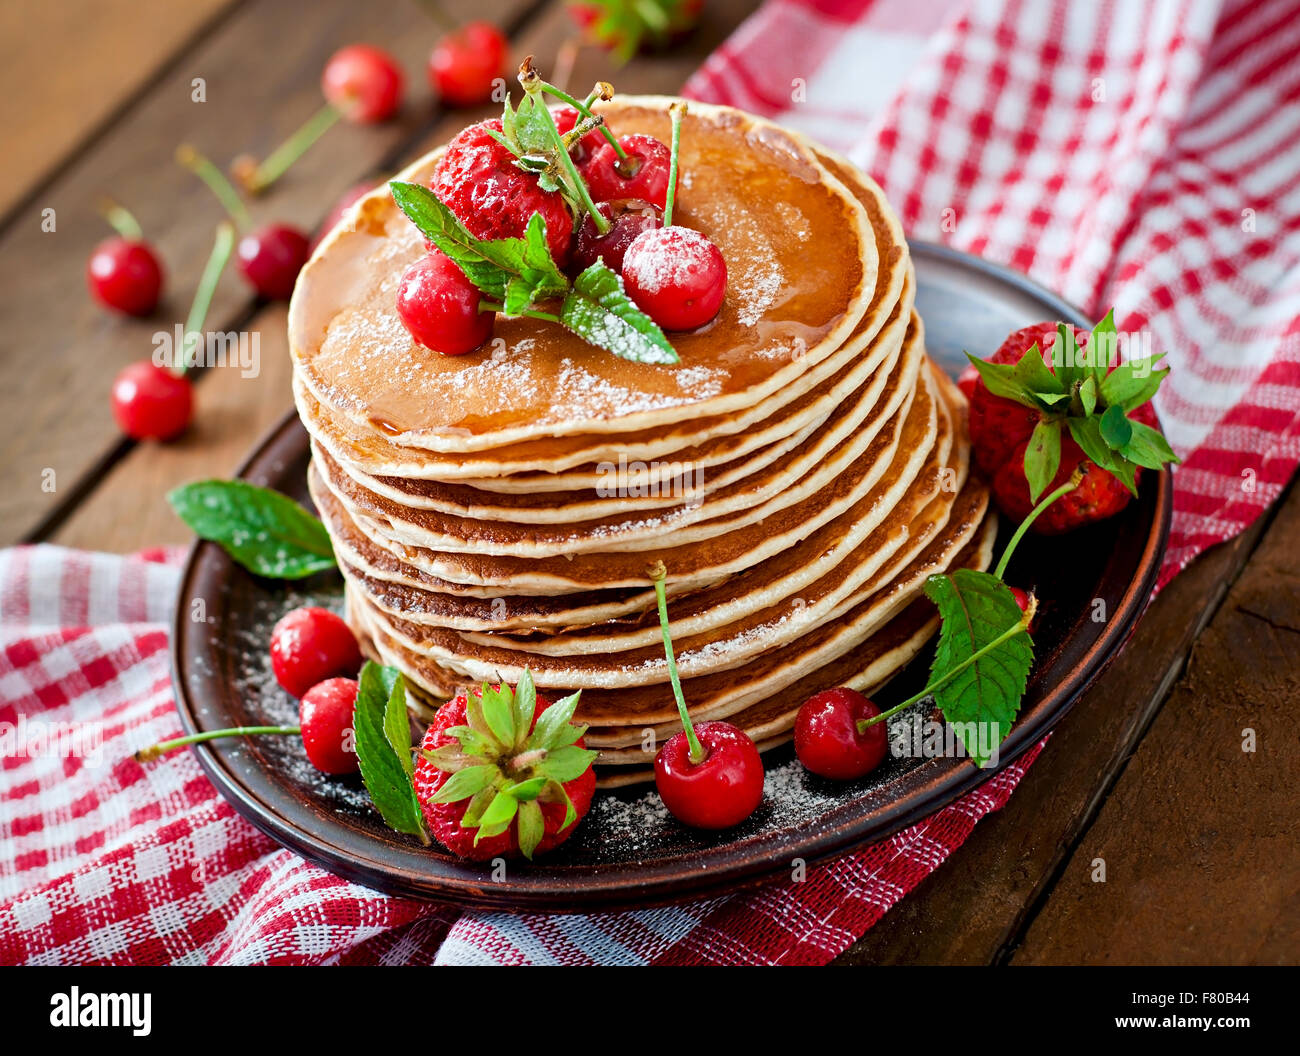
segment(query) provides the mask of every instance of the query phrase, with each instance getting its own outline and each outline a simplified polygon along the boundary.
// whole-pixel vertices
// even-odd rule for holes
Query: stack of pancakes
[[[607,786],[646,779],[657,746],[679,729],[650,576],[657,562],[666,568],[672,634],[687,703],[695,719],[728,719],[766,748],[789,740],[799,704],[817,690],[845,684],[871,694],[912,658],[938,626],[934,606],[920,594],[927,575],[958,566],[987,567],[993,530],[985,487],[970,474],[964,399],[925,355],[922,323],[913,309],[915,279],[899,223],[875,184],[844,161],[769,123],[731,109],[692,104],[683,127],[676,222],[701,230],[720,247],[730,272],[719,318],[698,332],[669,334],[682,362],[671,366],[630,363],[547,321],[498,319],[493,341],[464,357],[444,357],[415,344],[396,315],[400,275],[426,246],[383,187],[362,200],[319,249],[300,277],[289,315],[297,407],[312,440],[311,493],[329,531],[347,584],[348,616],[370,655],[403,670],[421,717],[468,682],[516,682],[526,668],[549,698],[581,688],[579,715]],[[614,131],[669,138],[668,99],[626,98],[605,105]],[[427,183],[441,154],[434,151],[398,178]]]

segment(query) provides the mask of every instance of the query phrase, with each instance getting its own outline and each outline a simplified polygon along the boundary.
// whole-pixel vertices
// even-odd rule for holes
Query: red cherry
[[[357,680],[340,677],[321,682],[306,692],[300,702],[300,723],[304,748],[310,762],[320,771],[327,774],[342,774],[355,772],[358,768],[353,729],[353,720],[358,689]]]
[[[310,247],[313,252],[326,235],[330,233],[353,204],[372,190],[376,185],[368,180],[354,185],[346,190],[335,203],[320,225]]]
[[[859,733],[857,722],[880,715],[880,709],[862,694],[847,687],[837,687],[815,694],[800,707],[795,723],[795,749],[800,762],[810,771],[826,778],[848,780],[864,776],[881,763],[887,751],[887,732],[885,723],[878,723]]]
[[[612,144],[604,142],[596,148],[582,168],[582,173],[594,201],[609,201],[623,199],[644,199],[661,209],[665,208],[671,157],[671,150],[657,139],[640,133],[620,137],[619,142],[627,156],[620,159]]]
[[[600,258],[615,271],[622,271],[626,253],[631,244],[642,232],[660,227],[662,223],[662,213],[646,201],[630,201],[615,203],[603,202],[596,205],[602,216],[611,221],[611,227],[604,235],[598,234],[591,215],[586,215],[576,237],[571,260],[571,269],[576,273],[584,270]]]
[[[588,133],[570,147],[570,155],[577,164],[582,165],[591,154],[607,141],[598,129]],[[559,132],[563,135],[571,131],[579,121],[580,113],[572,107],[565,106],[553,109],[552,114]]]
[[[1012,586],[1009,588],[1018,606],[1023,613],[1028,611],[1030,603],[1030,597],[1028,593],[1016,587]],[[1037,615],[1030,622],[1027,629],[1032,632],[1037,622]]]
[[[152,312],[157,305],[163,281],[162,269],[153,248],[144,241],[114,237],[101,242],[94,251],[88,263],[87,278],[89,289],[96,298],[109,307],[130,315],[143,316]]]
[[[397,310],[408,331],[420,344],[446,355],[460,355],[479,347],[491,336],[496,314],[490,311],[479,312],[480,292],[449,257],[436,250],[409,267],[401,279],[397,300]]]
[[[311,687],[336,676],[355,675],[363,661],[355,636],[344,620],[331,611],[317,607],[302,607],[291,611],[277,622],[271,635],[270,652],[273,673],[280,686],[293,696],[302,698]]]
[[[271,224],[243,237],[238,244],[237,253],[240,270],[259,295],[269,300],[287,300],[292,294],[297,276],[310,255],[310,243],[306,236],[295,228],[281,224]]]
[[[428,75],[431,86],[446,104],[453,106],[470,106],[488,101],[491,97],[495,79],[502,76],[509,44],[501,30],[491,23],[478,20],[442,37],[433,48],[428,65]]]
[[[401,68],[389,53],[373,45],[355,44],[340,49],[329,59],[322,73],[321,88],[324,97],[347,120],[358,123],[375,123],[390,118],[400,105],[404,80]]]
[[[128,436],[138,440],[148,439],[169,440],[182,433],[191,421],[193,406],[192,386],[188,378],[174,374],[150,361],[139,361],[126,366],[114,380],[111,391],[112,411],[119,425]]]
[[[738,824],[753,813],[763,797],[764,768],[755,744],[744,731],[728,722],[713,721],[695,724],[695,732],[707,755],[700,764],[690,762],[688,737],[683,730],[664,743],[655,760],[656,786],[667,809],[684,824],[703,829],[723,829]]]
[[[962,370],[957,379],[957,385],[969,402],[973,398],[977,383],[980,377],[977,369],[972,365],[968,364],[966,368]]]
[[[637,236],[625,252],[622,272],[628,294],[659,326],[669,330],[690,330],[705,325],[717,315],[723,300],[727,279],[726,263],[716,245],[700,232],[678,226],[647,230]]]

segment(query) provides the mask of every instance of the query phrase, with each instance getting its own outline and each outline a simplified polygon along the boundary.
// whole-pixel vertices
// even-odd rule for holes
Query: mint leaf
[[[395,667],[380,667],[382,683],[388,695],[383,717],[383,726],[386,739],[402,764],[409,778],[413,778],[414,762],[411,750],[411,734],[407,706],[404,680]]]
[[[353,724],[356,751],[363,780],[373,803],[386,823],[396,831],[417,836],[427,845],[429,841],[424,824],[423,814],[414,791],[407,764],[389,738],[387,716],[390,706],[399,693],[404,694],[404,685],[401,675],[395,670],[367,661],[361,671]]]
[[[1158,430],[1130,419],[1131,436],[1128,442],[1119,449],[1119,454],[1138,465],[1154,470],[1159,470],[1164,463],[1180,461],[1162,433]]]
[[[336,566],[329,535],[320,521],[300,505],[280,493],[239,480],[206,480],[178,487],[166,496],[174,511],[199,537],[219,544],[236,562],[257,575],[278,579],[298,579]]]
[[[681,360],[659,327],[633,303],[626,293],[621,277],[599,259],[579,275],[560,308],[561,323],[587,341],[625,359],[656,364],[675,364]]]
[[[394,200],[423,236],[457,264],[469,279],[484,295],[497,301],[503,301],[512,272],[504,268],[481,249],[485,243],[471,235],[451,210],[438,199],[429,188],[420,185],[393,181],[390,186]]]
[[[1132,424],[1126,416],[1122,407],[1118,406],[1111,406],[1099,417],[1099,430],[1101,437],[1111,450],[1118,451],[1130,442],[1132,432]]]
[[[1031,501],[1036,504],[1059,470],[1061,451],[1061,421],[1043,419],[1035,426],[1025,453],[1024,460],[1026,479],[1030,487]]]
[[[965,744],[967,752],[981,766],[988,761],[990,745],[1002,742],[1019,711],[1033,657],[1033,643],[1027,631],[1008,638],[932,691],[938,707]],[[930,677],[932,683],[1019,624],[1022,614],[1009,588],[993,575],[961,568],[951,574],[930,576],[925,585],[925,592],[938,606],[942,623]]]

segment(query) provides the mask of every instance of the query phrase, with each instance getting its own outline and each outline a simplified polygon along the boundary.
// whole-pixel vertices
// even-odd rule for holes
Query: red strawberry
[[[1082,467],[1083,478],[1077,487],[1050,505],[1033,524],[1033,530],[1041,534],[1061,534],[1083,525],[1115,515],[1126,507],[1132,495],[1114,475],[1096,467],[1071,438],[1063,437],[1060,470],[1044,490],[1044,495],[1066,484],[1076,467]],[[1023,467],[1028,441],[1023,441],[993,477],[993,493],[999,508],[1014,520],[1023,520],[1035,506]],[[1140,476],[1140,470],[1134,468],[1135,482]]]
[[[1028,439],[1040,417],[1037,410],[1003,397],[993,395],[978,376],[970,397],[969,430],[976,462],[985,473],[991,475],[1010,458],[1014,450]],[[1037,343],[1046,364],[1051,368],[1051,349],[1057,337],[1057,323],[1044,322],[1019,329],[1007,337],[987,362],[1002,364],[1016,364],[1030,347]],[[1081,344],[1088,335],[1080,334]]]
[[[557,264],[562,266],[567,259],[573,230],[572,216],[559,192],[541,190],[536,177],[518,168],[514,154],[489,134],[489,130],[502,131],[502,121],[496,119],[467,127],[452,140],[436,169],[431,184],[432,190],[476,238],[495,239],[522,236],[532,215],[540,214],[546,224],[548,245]]]
[[[530,674],[526,672],[515,691],[506,686],[485,686],[457,696],[439,710],[418,751],[413,784],[431,834],[452,852],[475,861],[543,853],[566,841],[590,807],[596,783],[591,763],[597,753],[586,749],[581,735],[587,728],[570,723],[579,693],[553,704],[536,694]]]
[[[1072,331],[1073,341],[1062,342],[1056,323],[1036,324],[1011,333],[988,361],[971,361],[980,373],[970,395],[970,432],[975,461],[991,479],[994,496],[1001,510],[1017,520],[1024,519],[1045,495],[1065,485],[1079,468],[1082,478],[1075,488],[1053,502],[1032,524],[1034,532],[1057,534],[1114,515],[1125,507],[1136,490],[1141,467],[1156,469],[1176,457],[1160,433],[1150,401],[1167,370],[1155,370],[1151,360],[1125,364],[1110,362],[1104,370],[1087,362],[1090,349],[1109,356],[1110,348],[1101,338],[1115,336],[1110,315],[1089,334]],[[1032,366],[1035,345],[1047,369]]]

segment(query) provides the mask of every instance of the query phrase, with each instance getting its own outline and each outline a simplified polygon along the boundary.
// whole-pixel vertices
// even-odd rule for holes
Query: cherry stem
[[[215,739],[257,735],[301,735],[301,726],[245,726],[202,732],[166,741],[138,751],[133,755],[136,761],[141,763],[151,761],[178,748]]]
[[[670,164],[663,221],[664,228],[671,226],[674,206],[678,171],[681,127],[686,108],[685,103],[675,102],[669,107],[672,123]]]
[[[214,163],[191,146],[183,145],[176,150],[176,161],[193,173],[205,183],[225,209],[237,228],[242,230],[250,224],[250,217],[242,200],[232,184]]]
[[[246,190],[254,194],[259,194],[274,183],[331,127],[339,120],[341,113],[332,105],[327,103],[259,164],[241,181]]]
[[[131,241],[143,241],[143,231],[137,220],[129,210],[110,199],[104,199],[101,205],[100,212],[105,221],[122,237]]]
[[[620,160],[626,159],[627,155],[617,138],[600,117],[592,111],[591,106],[597,99],[608,99],[612,94],[601,90],[604,85],[598,85],[589,96],[587,102],[581,102],[571,94],[546,81],[540,81],[537,86],[539,90],[551,95],[577,110],[579,114],[599,122],[596,126],[615,151]]]
[[[550,322],[560,323],[562,319],[556,314],[533,310],[525,310],[515,314],[522,316],[538,319]],[[478,312],[495,312],[505,314],[504,305],[495,302],[480,300]]]
[[[1040,501],[1022,522],[1008,543],[994,572],[995,578],[1002,579],[1011,556],[1017,546],[1035,520],[1055,501],[1079,486],[1082,479],[1082,469],[1077,466],[1068,481]]]
[[[929,696],[936,690],[1006,641],[1022,633],[1026,633],[1037,608],[1037,600],[1031,595],[1029,607],[1022,613],[1019,621],[984,646],[931,682],[922,690],[895,706],[869,719],[861,720],[856,723],[859,734],[864,733],[870,726],[885,721]]]
[[[184,376],[191,366],[190,344],[192,335],[196,336],[194,347],[195,351],[201,346],[204,323],[216,288],[231,254],[234,243],[234,228],[229,222],[223,221],[217,227],[213,247],[197,287],[185,325],[183,346],[181,350],[178,376]]]
[[[584,208],[591,217],[598,234],[603,235],[609,232],[611,225],[598,210],[583,179],[577,170],[550,111],[545,105],[540,105],[539,109],[546,122],[553,141],[557,146],[560,163],[569,179],[571,188],[575,190]],[[530,55],[520,66],[518,79],[525,92],[536,99],[543,83],[537,71],[533,68]]]
[[[688,758],[692,764],[699,765],[705,760],[707,753],[698,739],[685,702],[673,648],[669,625],[665,584],[667,572],[662,562],[657,562],[651,571],[655,592],[670,679],[679,714],[689,746]]]
[[[422,11],[446,30],[450,32],[458,29],[457,22],[434,0],[416,0],[416,4]]]

